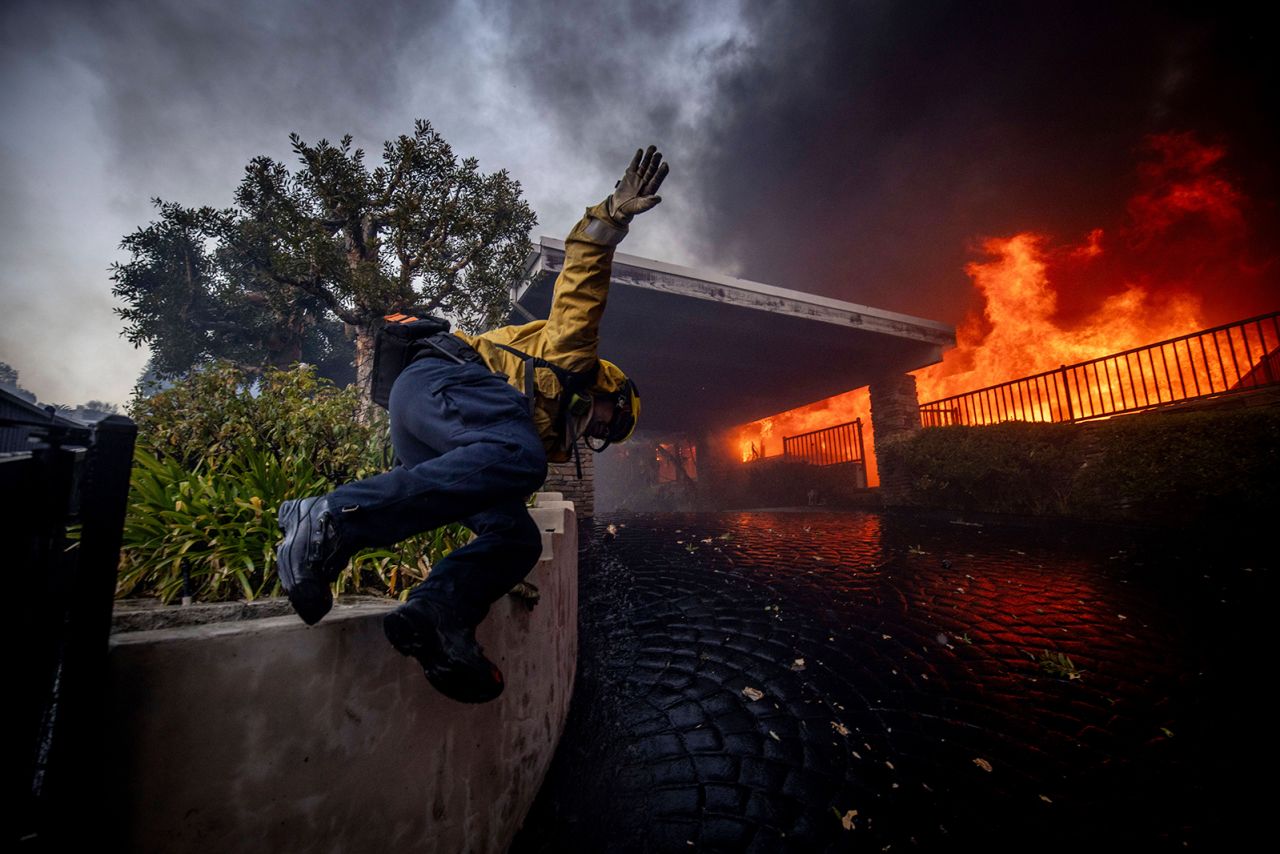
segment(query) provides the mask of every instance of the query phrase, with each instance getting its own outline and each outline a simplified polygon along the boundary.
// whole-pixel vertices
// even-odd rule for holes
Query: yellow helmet
[[[593,395],[614,398],[615,414],[610,424],[608,437],[600,447],[590,446],[595,450],[602,450],[610,444],[624,442],[633,434],[640,414],[640,397],[635,383],[613,363],[600,358],[596,381],[591,390]]]

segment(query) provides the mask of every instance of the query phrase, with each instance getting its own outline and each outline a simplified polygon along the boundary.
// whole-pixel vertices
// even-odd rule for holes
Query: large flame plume
[[[1050,235],[1029,231],[981,242],[983,257],[965,268],[983,307],[970,313],[957,327],[957,346],[938,364],[915,372],[922,403],[1185,334],[1244,316],[1232,296],[1238,292],[1266,293],[1277,266],[1275,257],[1254,258],[1248,250],[1247,200],[1225,169],[1226,147],[1204,143],[1189,133],[1153,135],[1142,142],[1134,191],[1118,224],[1094,229],[1078,241],[1060,245]],[[782,454],[782,437],[862,418],[868,450],[870,483],[875,483],[868,389],[862,388],[740,427],[733,438],[742,459]]]
[[[1137,284],[1128,284],[1123,292],[1104,297],[1096,310],[1077,326],[1068,329],[1056,319],[1057,295],[1051,283],[1046,237],[1025,232],[1009,238],[987,240],[984,247],[992,259],[968,265],[968,274],[986,302],[982,314],[969,316],[957,329],[957,347],[945,354],[943,363],[915,372],[920,400],[925,402],[1191,332],[1204,327],[1199,296],[1186,292],[1158,295]],[[1077,252],[1098,252],[1095,236]]]
[[[1029,232],[987,240],[981,245],[987,259],[969,264],[966,270],[983,302],[983,309],[970,315],[957,327],[957,347],[944,355],[943,363],[915,372],[922,403],[1196,331],[1214,322],[1233,320],[1232,286],[1265,274],[1273,263],[1250,263],[1245,247],[1244,197],[1224,171],[1225,147],[1201,143],[1192,134],[1166,134],[1149,137],[1143,144],[1136,191],[1127,203],[1127,218],[1110,231],[1096,227],[1079,244],[1058,246],[1046,235]]]

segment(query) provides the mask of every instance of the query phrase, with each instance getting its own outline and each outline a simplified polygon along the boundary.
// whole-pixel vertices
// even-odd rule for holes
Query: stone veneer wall
[[[870,384],[871,423],[875,446],[880,447],[893,437],[912,433],[921,429],[917,391],[915,378],[907,373],[882,378]],[[905,473],[895,471],[884,465],[883,457],[877,457],[880,482],[881,503],[891,506],[902,503],[910,488],[909,479]]]
[[[584,444],[579,447],[582,469],[582,479],[578,480],[576,466],[572,460],[566,463],[553,463],[549,465],[547,478],[544,485],[544,489],[561,493],[565,499],[573,503],[579,518],[591,518],[594,514],[594,497],[595,453],[591,451]],[[604,453],[609,453],[608,448]]]
[[[139,852],[362,852],[504,852],[522,823],[550,763],[569,708],[577,657],[577,532],[573,505],[543,493],[531,513],[543,529],[544,557],[528,577],[542,596],[532,610],[510,595],[496,603],[477,633],[488,654],[505,671],[506,691],[496,702],[475,706],[450,701],[430,688],[415,660],[398,655],[382,635],[382,616],[396,604],[386,600],[343,601],[316,627],[307,627],[295,615],[144,631],[118,631],[110,642],[110,669],[113,685],[109,735],[115,759],[106,791],[117,825],[102,831],[103,848]]]

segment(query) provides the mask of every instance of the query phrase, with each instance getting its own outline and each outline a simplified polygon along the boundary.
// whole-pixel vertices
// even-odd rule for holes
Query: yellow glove
[[[638,150],[623,177],[615,186],[615,191],[607,201],[608,213],[621,225],[626,226],[636,214],[649,210],[662,201],[656,193],[670,170],[668,164],[663,162],[661,153],[657,152],[656,146],[650,145],[647,150]]]

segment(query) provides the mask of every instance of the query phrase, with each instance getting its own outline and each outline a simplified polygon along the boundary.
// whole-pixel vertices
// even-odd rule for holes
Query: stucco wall
[[[570,704],[577,653],[577,537],[573,505],[544,493],[533,513],[545,532],[543,559],[528,578],[542,594],[533,610],[509,595],[495,605],[477,635],[506,675],[506,691],[496,702],[475,707],[454,702],[431,690],[416,662],[395,652],[383,637],[381,618],[394,602],[337,602],[333,612],[314,628],[291,616],[115,634],[109,650],[113,682],[112,741],[117,752],[110,789],[120,823],[113,831],[118,848],[131,851],[494,852],[504,851],[525,816],[549,765]]]

